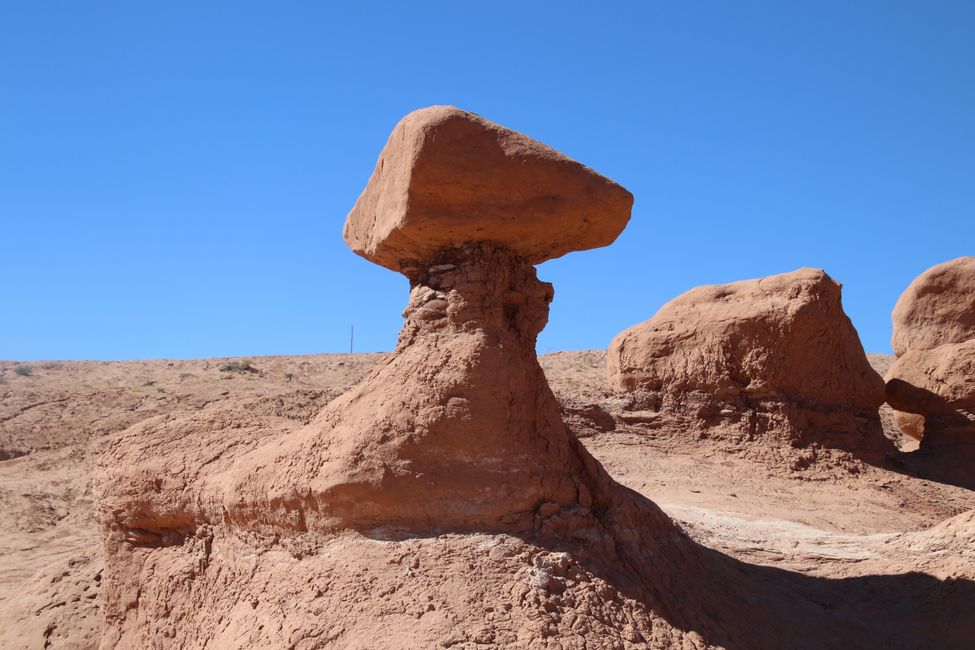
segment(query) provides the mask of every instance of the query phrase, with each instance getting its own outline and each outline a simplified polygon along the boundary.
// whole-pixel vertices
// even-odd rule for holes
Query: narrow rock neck
[[[554,295],[552,284],[538,280],[534,266],[508,250],[485,243],[477,243],[443,251],[429,262],[404,265],[403,272],[411,281],[410,300],[403,314],[406,320],[397,347],[402,348],[424,335],[484,332],[506,340],[515,338],[520,344],[534,348],[536,338],[547,322],[549,307]]]

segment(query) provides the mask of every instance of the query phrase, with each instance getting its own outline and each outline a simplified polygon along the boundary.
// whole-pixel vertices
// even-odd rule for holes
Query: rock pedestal
[[[507,250],[483,243],[442,251],[423,265],[406,269],[412,284],[402,332],[395,353],[374,374],[333,403],[309,427],[293,436],[288,445],[269,454],[264,448],[238,462],[224,507],[237,526],[298,524],[302,529],[324,531],[345,528],[412,531],[463,530],[531,531],[552,515],[588,516],[597,487],[585,466],[593,461],[567,431],[535,355],[535,338],[546,322],[553,287],[537,280],[534,267]],[[299,521],[291,517],[295,508],[303,512]]]

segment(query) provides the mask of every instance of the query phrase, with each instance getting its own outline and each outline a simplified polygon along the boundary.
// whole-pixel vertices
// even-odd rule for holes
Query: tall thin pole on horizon
[[[349,353],[351,354],[353,353],[354,331],[354,324],[350,325],[350,340]]]

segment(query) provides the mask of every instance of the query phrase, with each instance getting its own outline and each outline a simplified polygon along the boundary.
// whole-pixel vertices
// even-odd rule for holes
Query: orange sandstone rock
[[[892,314],[893,326],[892,344],[898,358],[887,374],[887,401],[895,411],[895,421],[903,432],[923,441],[920,448],[929,451],[950,446],[955,454],[960,450],[975,451],[975,257],[961,257],[929,268],[912,282],[899,299]]]
[[[606,246],[613,242],[628,222],[633,199],[626,189],[551,148],[528,137],[470,113],[450,106],[435,106],[414,111],[402,119],[389,137],[366,188],[348,216],[344,230],[345,241],[358,255],[398,272],[406,261],[426,262],[444,250],[472,242],[490,242],[534,264],[574,251]]]
[[[870,366],[853,325],[842,310],[841,286],[820,269],[800,269],[795,272],[721,285],[697,287],[665,304],[654,317],[619,334],[611,343],[608,361],[610,385],[618,392],[639,394],[642,408],[689,415],[704,427],[729,426],[745,439],[769,433],[799,446],[814,441],[824,445],[880,453],[886,446],[880,433],[878,409],[884,400],[884,382]]]
[[[934,266],[920,275],[911,283],[898,300],[892,313],[893,327],[892,345],[895,353],[900,357],[912,349],[930,349],[945,343],[959,343],[975,337],[975,256],[959,258]]]
[[[308,427],[292,435],[280,446],[263,447],[242,458],[227,479],[229,486],[223,504],[230,520],[241,526],[267,525],[324,531],[346,528],[367,529],[380,526],[402,530],[499,530],[521,532],[537,528],[539,506],[585,519],[599,486],[586,476],[587,455],[567,431],[534,352],[536,336],[546,322],[552,287],[537,280],[533,266],[509,252],[484,243],[444,251],[415,271],[405,322],[396,351],[369,378],[329,405]],[[300,520],[293,519],[295,509],[303,511]]]
[[[887,375],[887,401],[895,411],[895,420],[903,431],[921,440],[922,450],[947,447],[975,449],[975,338],[959,343],[947,343],[929,350],[911,349],[897,359]]]
[[[480,236],[460,229],[433,248],[375,248],[383,262],[408,274],[412,288],[397,349],[368,377],[301,428],[274,410],[211,406],[190,414],[152,418],[109,441],[94,478],[105,549],[103,648],[567,648],[818,648],[825,643],[895,647],[937,629],[936,640],[968,639],[970,626],[942,623],[959,621],[970,590],[966,585],[905,590],[918,598],[907,603],[883,583],[847,584],[745,563],[697,546],[651,502],[613,481],[565,426],[534,353],[535,337],[546,321],[553,288],[537,279],[530,263],[559,249],[550,236],[545,248],[498,240],[508,227],[487,216]],[[897,598],[896,626],[863,625]],[[593,238],[558,243],[564,250],[595,245]]]

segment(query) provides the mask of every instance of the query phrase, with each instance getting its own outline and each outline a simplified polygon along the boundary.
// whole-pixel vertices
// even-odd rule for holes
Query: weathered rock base
[[[873,411],[804,402],[784,401],[780,398],[737,400],[719,400],[708,394],[697,391],[681,394],[637,390],[625,395],[615,416],[626,423],[655,426],[666,429],[670,434],[686,437],[690,446],[697,438],[720,444],[730,453],[774,463],[783,463],[795,470],[805,470],[821,457],[842,473],[857,472],[862,462],[883,466],[895,452],[895,448],[884,436],[879,414]]]

